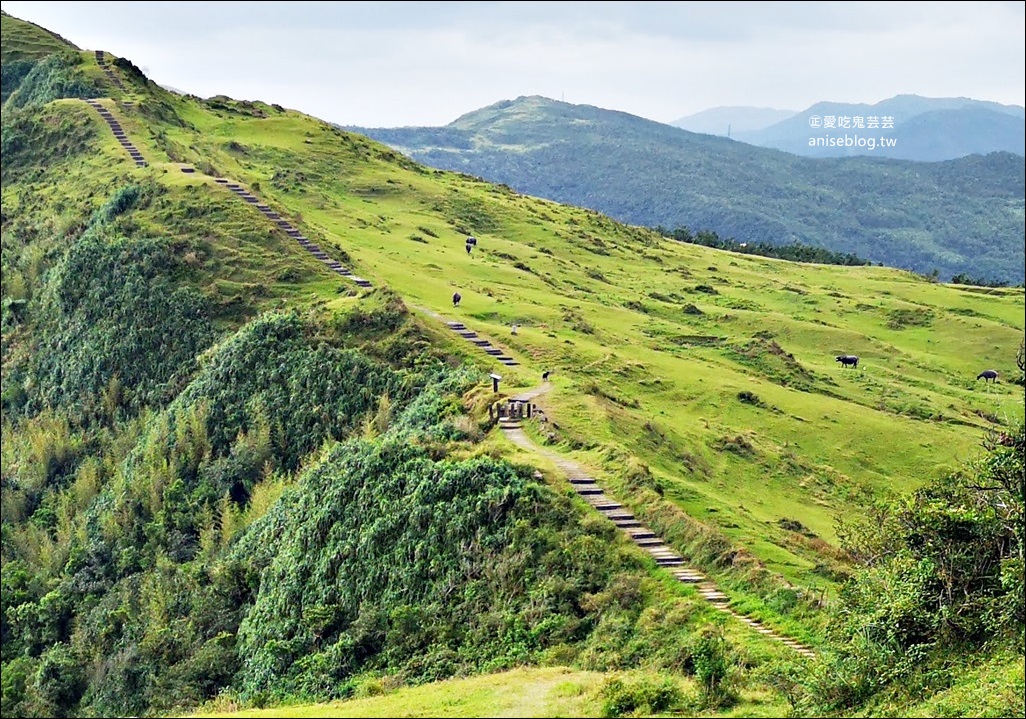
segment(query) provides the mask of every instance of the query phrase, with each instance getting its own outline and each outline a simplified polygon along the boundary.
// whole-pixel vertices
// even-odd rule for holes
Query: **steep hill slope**
[[[804,243],[927,274],[936,269],[945,280],[959,273],[1022,284],[1026,266],[1023,247],[1026,176],[1021,156],[999,153],[941,163],[917,163],[868,157],[813,160],[717,137],[695,134],[623,113],[524,96],[470,113],[441,128],[352,128],[431,166],[473,174],[531,195],[600,211],[621,221],[641,226],[714,231],[742,242]]]
[[[4,38],[4,44],[0,58],[0,104],[3,104],[36,62],[51,55],[71,51],[78,51],[77,47],[63,38],[39,26],[13,18],[5,12],[0,11],[0,30]]]
[[[168,713],[224,693],[248,703],[350,696],[368,675],[385,674],[410,683],[527,664],[574,664],[602,671],[636,666],[703,678],[695,706],[730,704],[726,666],[744,679],[795,670],[802,657],[716,609],[617,531],[617,524],[586,503],[551,456],[524,450],[493,419],[496,403],[551,379],[541,422],[524,422],[524,437],[587,469],[611,497],[721,586],[733,608],[815,645],[826,641],[820,602],[830,602],[854,566],[840,546],[836,521],[865,514],[870,498],[906,492],[974,457],[987,429],[1008,430],[1022,408],[1014,355],[1025,328],[1022,290],[942,286],[896,270],[796,265],[686,245],[586,210],[528,197],[471,176],[428,169],[379,144],[274,104],[177,96],[158,87],[125,60],[89,51],[64,64],[34,67],[3,108],[2,238],[3,298],[3,715]],[[844,351],[862,356],[858,369],[843,369],[833,358]],[[96,101],[53,96],[62,88],[89,91]],[[973,379],[990,365],[1001,372],[999,384]]]

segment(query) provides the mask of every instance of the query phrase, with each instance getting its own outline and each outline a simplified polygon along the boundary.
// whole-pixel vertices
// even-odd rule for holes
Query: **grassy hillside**
[[[53,32],[32,23],[12,17],[4,11],[0,11],[0,29],[4,39],[2,58],[4,64],[21,60],[37,60],[52,54],[69,50],[79,51],[77,46]]]
[[[120,82],[113,84],[89,51],[26,75],[3,107],[2,269],[3,715],[170,714],[215,698],[245,706],[345,698],[370,689],[370,678],[396,687],[531,665],[610,673],[597,694],[581,679],[584,700],[566,711],[689,710],[722,713],[792,700],[811,713],[839,701],[841,713],[861,711],[883,689],[862,684],[847,693],[831,684],[839,660],[857,676],[877,676],[881,655],[845,654],[831,627],[870,637],[850,620],[831,621],[831,606],[862,607],[845,580],[863,569],[841,532],[885,497],[906,496],[980,457],[990,429],[1014,436],[1023,401],[1016,356],[1026,325],[1023,289],[949,286],[885,268],[800,265],[684,244],[584,209],[533,198],[468,175],[428,169],[367,138],[270,103],[179,96],[160,89],[124,59],[108,59]],[[579,497],[553,462],[515,446],[487,414],[491,403],[537,385],[547,370],[554,388],[541,399],[549,422],[524,424],[529,438],[588,469],[617,500],[723,588],[734,608],[822,649],[820,669],[719,611],[660,568]],[[231,178],[372,286],[361,288],[317,259],[277,224],[215,179]],[[443,319],[459,320],[509,353],[519,364],[503,366],[447,328]],[[98,112],[75,96],[90,87],[147,160],[138,167]],[[955,666],[908,685],[935,697],[975,665],[974,648]],[[652,674],[640,685],[604,683],[639,667]],[[859,368],[843,369],[833,357],[858,353]],[[1001,687],[1015,683],[1014,670],[993,670]],[[997,384],[974,379],[990,366],[1001,373]],[[985,626],[997,637],[1012,607]],[[492,393],[489,371],[503,375],[499,393]],[[899,708],[912,700],[900,695],[881,700]],[[899,610],[880,605],[884,627]],[[1006,597],[988,584],[988,602]]]
[[[0,27],[4,40],[3,48],[0,54],[0,103],[4,103],[32,68],[40,61],[52,55],[78,51],[78,48],[63,38],[39,26],[13,18],[5,12],[0,12]]]
[[[431,166],[469,173],[527,194],[596,210],[624,222],[650,227],[704,229],[741,242],[787,245],[794,241],[929,275],[935,268],[944,280],[960,273],[1021,285],[1026,265],[1021,240],[1025,232],[1023,202],[1025,182],[1022,157],[1004,152],[937,163],[920,163],[876,157],[813,159],[712,136],[695,134],[623,113],[532,97],[523,97],[474,111],[441,128],[352,128]]]

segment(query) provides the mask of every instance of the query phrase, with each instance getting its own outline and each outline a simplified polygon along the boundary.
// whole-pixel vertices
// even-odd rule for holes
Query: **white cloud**
[[[818,101],[875,102],[905,92],[935,97],[959,96],[1024,105],[1024,4],[1020,2],[588,2],[107,2],[9,2],[3,3],[6,12],[49,28],[85,49],[103,49],[131,60],[157,82],[202,96],[217,94],[280,103],[340,124],[369,126],[442,125],[483,106],[524,95],[539,95],[626,112],[665,122],[715,106],[746,105],[800,110]]]

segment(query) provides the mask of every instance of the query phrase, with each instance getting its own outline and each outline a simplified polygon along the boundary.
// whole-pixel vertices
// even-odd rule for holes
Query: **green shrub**
[[[87,98],[95,96],[97,92],[95,85],[86,79],[77,66],[81,61],[80,57],[73,53],[57,53],[49,56],[33,65],[22,79],[17,89],[12,92],[5,105],[5,110],[21,108],[30,105],[39,105],[63,98]]]
[[[627,679],[618,677],[605,680],[600,691],[602,699],[602,717],[642,716],[669,713],[682,708],[683,695],[677,682],[667,677],[651,677],[644,676]]]

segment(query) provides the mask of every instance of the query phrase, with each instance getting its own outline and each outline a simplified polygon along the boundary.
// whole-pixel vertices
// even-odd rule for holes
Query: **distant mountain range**
[[[798,111],[742,106],[728,106],[708,109],[679,119],[668,124],[692,132],[734,137],[736,133],[760,130],[788,119],[798,114]]]
[[[726,136],[754,145],[777,149],[808,157],[840,157],[860,155],[920,161],[940,161],[998,151],[1026,155],[1026,111],[1023,107],[965,98],[929,98],[916,95],[901,95],[873,104],[820,102],[801,112],[747,107],[726,107],[714,108],[678,120],[670,124],[690,131]]]
[[[432,167],[463,172],[508,185],[519,192],[593,209],[630,224],[675,229],[712,230],[726,239],[777,244],[802,243],[863,257],[886,265],[949,277],[960,274],[1021,284],[1024,277],[1024,158],[1006,151],[934,163],[863,157],[814,159],[682,129],[621,112],[534,96],[501,102],[463,116],[443,127],[371,128],[349,127]]]

